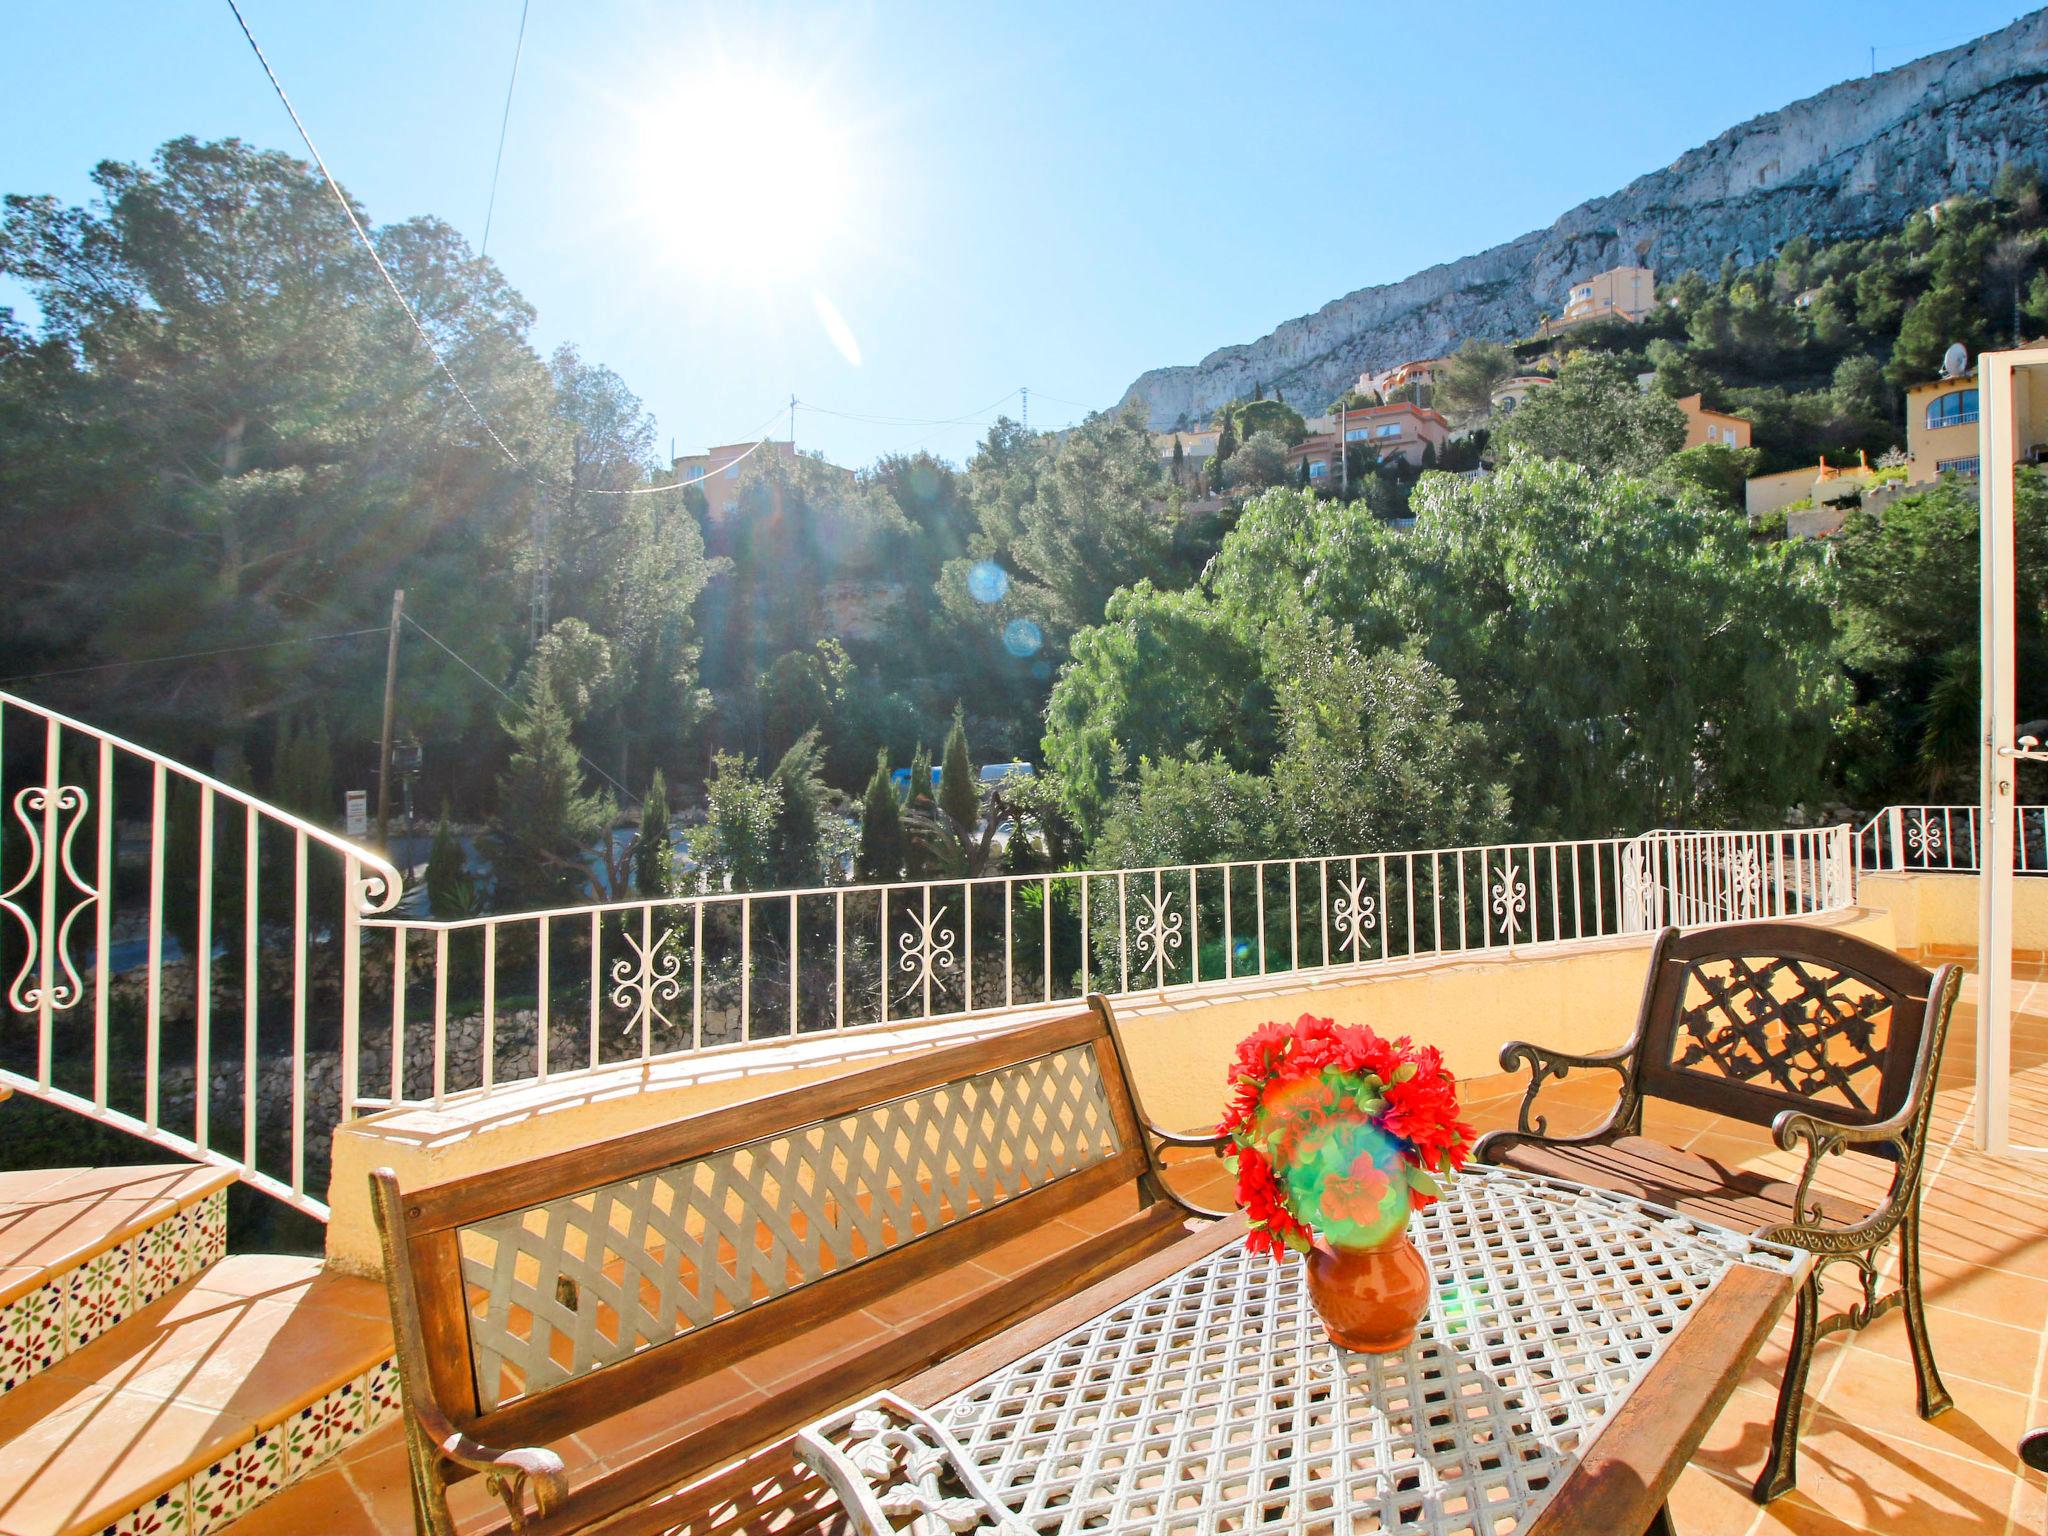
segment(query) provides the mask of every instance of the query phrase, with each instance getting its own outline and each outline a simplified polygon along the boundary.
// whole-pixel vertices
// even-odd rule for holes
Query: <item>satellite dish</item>
[[[1942,369],[1944,377],[1955,378],[1962,376],[1968,367],[1968,352],[1960,342],[1949,346],[1944,355]]]

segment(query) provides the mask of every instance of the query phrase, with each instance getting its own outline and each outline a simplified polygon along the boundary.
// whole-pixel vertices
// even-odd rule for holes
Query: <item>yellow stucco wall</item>
[[[1224,1103],[1227,1065],[1238,1041],[1259,1024],[1311,1012],[1437,1045],[1461,1079],[1496,1074],[1502,1043],[1518,1037],[1577,1052],[1623,1043],[1639,1011],[1648,936],[1365,968],[1122,1000],[1116,1007],[1147,1117],[1171,1129],[1213,1126]],[[374,1275],[380,1266],[365,1184],[369,1170],[388,1164],[407,1189],[501,1167],[868,1066],[888,1057],[1071,1010],[1064,1008],[899,1031],[756,1045],[721,1054],[568,1077],[429,1109],[392,1110],[345,1126],[335,1133],[327,1251],[330,1264],[343,1272]],[[1853,912],[1822,919],[1886,944],[1893,942],[1891,921],[1885,913]]]
[[[1975,874],[1922,873],[1864,874],[1859,881],[1860,898],[1866,906],[1885,909],[1891,915],[1899,948],[1932,952],[1972,950],[1977,946],[1979,882]],[[2048,950],[2048,880],[2030,877],[2014,880],[2013,945],[2015,951],[2036,955]]]

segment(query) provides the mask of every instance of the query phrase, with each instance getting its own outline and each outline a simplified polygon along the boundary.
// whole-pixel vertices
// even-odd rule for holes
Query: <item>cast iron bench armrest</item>
[[[1553,1049],[1518,1040],[1505,1043],[1499,1057],[1504,1072],[1513,1073],[1518,1067],[1527,1066],[1531,1077],[1518,1111],[1517,1132],[1520,1136],[1537,1137],[1562,1145],[1600,1140],[1630,1117],[1635,1098],[1632,1090],[1632,1065],[1637,1049],[1637,1041],[1611,1051],[1582,1054]],[[1623,1090],[1614,1112],[1601,1125],[1579,1137],[1549,1137],[1547,1117],[1531,1115],[1542,1084],[1553,1078],[1561,1080],[1573,1069],[1614,1071],[1623,1078]]]
[[[988,1487],[950,1434],[926,1413],[886,1390],[800,1431],[795,1438],[798,1456],[831,1485],[849,1519],[862,1536],[904,1536],[908,1532],[944,1529],[960,1536],[1033,1536]]]
[[[1164,1148],[1207,1149],[1220,1158],[1228,1155],[1232,1144],[1229,1137],[1212,1132],[1180,1132],[1170,1131],[1146,1121],[1141,1123],[1142,1133],[1153,1145],[1151,1153],[1155,1167],[1159,1167],[1157,1153]],[[1205,1207],[1183,1197],[1162,1176],[1157,1178],[1158,1189],[1172,1202],[1193,1215],[1208,1220],[1226,1219],[1233,1212]]]
[[[423,1429],[432,1437],[440,1457],[470,1471],[482,1474],[487,1488],[505,1504],[514,1533],[529,1530],[531,1522],[526,1510],[526,1490],[530,1482],[537,1514],[544,1518],[568,1497],[569,1489],[565,1466],[559,1455],[547,1449],[534,1447],[503,1450],[483,1444],[455,1429],[430,1403],[416,1409]]]
[[[1912,1105],[1884,1121],[1861,1125],[1845,1124],[1807,1110],[1781,1110],[1772,1123],[1773,1138],[1780,1149],[1794,1152],[1802,1142],[1806,1146],[1805,1162],[1793,1196],[1794,1224],[1775,1230],[1794,1234],[1782,1240],[1808,1245],[1816,1235],[1852,1232],[1873,1242],[1884,1235],[1904,1213],[1903,1196],[1917,1180],[1919,1168],[1908,1138],[1917,1114]],[[1810,1202],[1811,1188],[1822,1159],[1853,1146],[1865,1147],[1875,1145],[1891,1147],[1897,1170],[1884,1200],[1866,1218],[1846,1229],[1824,1219],[1818,1207]]]

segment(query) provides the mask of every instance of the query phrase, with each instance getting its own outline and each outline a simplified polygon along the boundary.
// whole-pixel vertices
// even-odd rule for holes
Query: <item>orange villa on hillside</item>
[[[1685,416],[1687,430],[1684,446],[1688,448],[1711,443],[1719,443],[1732,448],[1748,448],[1751,444],[1751,424],[1746,418],[1705,408],[1702,394],[1696,393],[1675,401]]]
[[[1430,448],[1440,454],[1450,430],[1448,421],[1435,410],[1405,402],[1345,412],[1340,431],[1312,433],[1288,452],[1289,468],[1306,463],[1311,484],[1327,484],[1341,476],[1340,443],[1370,446],[1383,461],[1398,458],[1418,467]]]
[[[1547,326],[1550,331],[1565,329],[1596,320],[1617,318],[1637,323],[1655,306],[1656,272],[1648,267],[1619,266],[1575,282],[1566,290],[1562,314]]]
[[[678,457],[674,461],[675,472],[685,485],[696,485],[706,497],[708,521],[721,521],[731,512],[743,467],[741,462],[756,445],[752,442],[714,446],[705,453]],[[792,462],[796,457],[795,444],[790,441],[770,441],[762,451]]]

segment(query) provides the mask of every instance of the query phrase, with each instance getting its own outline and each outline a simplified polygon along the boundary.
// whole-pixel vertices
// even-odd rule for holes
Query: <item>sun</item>
[[[816,280],[846,247],[859,198],[855,127],[823,90],[772,74],[723,66],[701,72],[682,72],[661,104],[639,113],[636,180],[665,261],[711,281],[759,286],[789,286]]]

